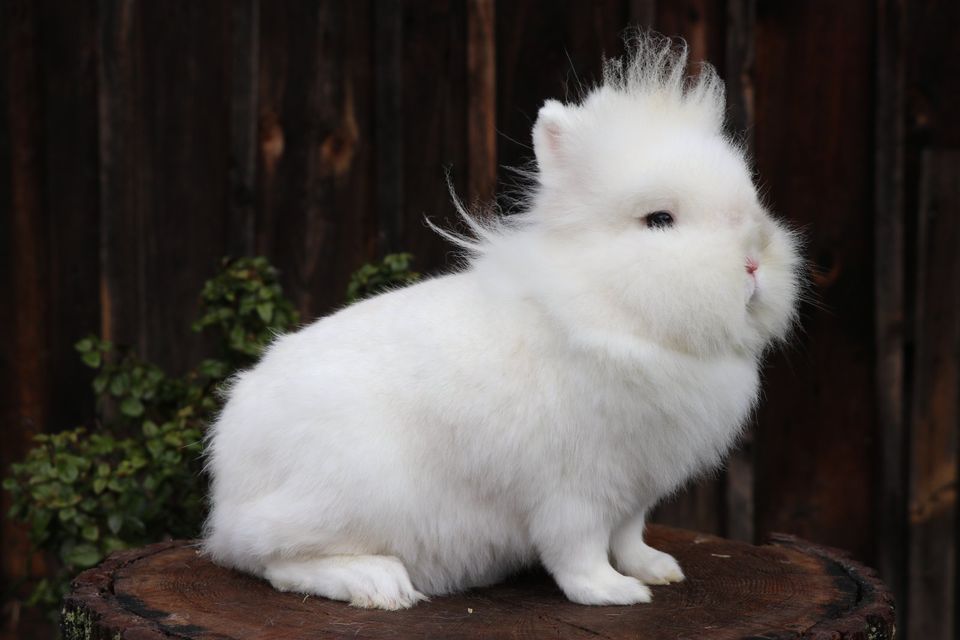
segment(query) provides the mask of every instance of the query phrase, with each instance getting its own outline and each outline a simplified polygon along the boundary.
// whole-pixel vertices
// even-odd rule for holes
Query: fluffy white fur
[[[216,562],[267,578],[275,587],[388,609],[409,607],[425,597],[493,583],[525,565],[541,560],[570,600],[587,604],[632,604],[651,600],[649,585],[683,580],[677,561],[643,543],[644,513],[691,477],[717,466],[747,420],[758,394],[758,364],[766,347],[784,336],[793,321],[798,292],[796,239],[759,202],[744,152],[723,133],[723,85],[709,65],[694,79],[684,78],[686,52],[650,35],[637,38],[626,61],[608,61],[603,82],[576,105],[547,100],[533,130],[539,180],[525,212],[491,224],[470,219],[472,238],[446,234],[472,253],[464,270],[366,300],[275,341],[256,368],[239,375],[209,439],[213,503],[204,547]],[[648,228],[646,215],[669,210],[676,220],[671,228]],[[745,267],[749,259],[760,265],[752,276]]]

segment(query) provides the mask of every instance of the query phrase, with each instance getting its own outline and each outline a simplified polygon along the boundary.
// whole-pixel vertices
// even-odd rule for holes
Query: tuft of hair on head
[[[608,90],[642,102],[661,105],[693,116],[715,130],[722,130],[725,112],[725,95],[724,84],[711,64],[704,62],[699,63],[699,72],[694,75],[687,75],[688,48],[684,39],[674,40],[658,33],[639,29],[631,29],[624,36],[626,52],[622,58],[604,59],[602,86],[597,91]]]
[[[604,59],[602,82],[579,97],[579,103],[567,104],[548,99],[540,109],[532,133],[536,163],[531,169],[513,169],[519,180],[514,201],[527,207],[532,205],[541,189],[547,182],[562,183],[565,173],[562,168],[569,160],[570,153],[566,146],[570,132],[578,127],[592,104],[619,103],[622,98],[642,109],[661,110],[719,133],[722,131],[725,108],[724,86],[712,65],[703,62],[697,75],[687,76],[688,48],[683,40],[676,41],[651,31],[635,29],[626,32],[624,39],[626,51],[624,57]],[[466,206],[458,196],[448,173],[447,180],[452,203],[466,230],[462,232],[441,228],[427,218],[426,225],[461,250],[468,260],[486,253],[511,232],[530,222],[529,211],[522,210],[510,216],[497,215],[496,202],[490,210]]]

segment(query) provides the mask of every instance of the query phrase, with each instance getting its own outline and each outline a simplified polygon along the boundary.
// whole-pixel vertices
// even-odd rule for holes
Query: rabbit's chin
[[[659,333],[652,332],[653,339],[661,345],[675,350],[706,357],[734,353],[759,358],[769,349],[785,341],[795,320],[792,301],[795,296],[793,283],[788,283],[789,291],[766,291],[755,279],[750,279],[743,287],[742,303],[732,291],[729,298],[735,301],[725,305],[718,303],[710,308],[691,308],[687,318],[678,318],[675,325],[662,328]]]

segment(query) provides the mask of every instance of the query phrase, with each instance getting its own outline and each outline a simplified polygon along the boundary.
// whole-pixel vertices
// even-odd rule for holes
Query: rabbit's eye
[[[674,221],[673,215],[667,211],[655,211],[645,216],[645,220],[648,228],[657,229],[670,227],[673,225]]]

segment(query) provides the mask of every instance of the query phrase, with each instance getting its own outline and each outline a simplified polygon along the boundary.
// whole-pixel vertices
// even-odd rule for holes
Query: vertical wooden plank
[[[754,95],[754,70],[755,58],[754,35],[756,12],[756,0],[727,0],[726,5],[725,57],[724,74],[726,85],[727,107],[727,124],[732,133],[741,141],[747,149],[752,151],[753,141]]]
[[[100,268],[101,336],[113,342],[137,347],[140,353],[145,353],[147,344],[145,271],[141,203],[141,166],[139,155],[141,144],[139,79],[141,75],[138,56],[140,39],[139,5],[133,0],[100,0],[98,6],[99,53],[98,60],[98,135],[100,210],[100,235],[99,244]]]
[[[3,77],[2,94],[0,162],[3,172],[0,194],[0,216],[4,232],[0,237],[3,269],[0,275],[6,300],[2,323],[4,339],[0,348],[0,411],[2,443],[0,450],[0,472],[5,476],[11,463],[20,459],[29,446],[31,436],[43,430],[47,422],[49,403],[48,300],[47,227],[42,208],[42,127],[40,121],[39,43],[35,3],[28,1],[14,0],[0,5],[0,36],[3,42],[0,73]],[[26,531],[4,517],[0,526],[0,576],[6,585],[29,574],[31,561],[36,572],[44,568],[31,553]],[[0,507],[5,515],[10,505],[7,492],[0,492]],[[11,602],[13,608],[19,610],[20,602]]]
[[[400,236],[400,247],[416,256],[418,269],[433,271],[447,266],[455,250],[423,222],[425,216],[445,226],[455,223],[444,174],[448,170],[458,193],[464,193],[469,170],[467,150],[468,123],[467,119],[468,93],[466,81],[467,59],[467,0],[427,4],[403,3],[402,111],[403,117],[403,226]]]
[[[874,264],[877,432],[878,436],[878,482],[875,501],[876,521],[877,568],[899,604],[897,627],[905,629],[907,516],[906,507],[906,446],[904,416],[905,399],[904,332],[905,314],[904,183],[904,42],[905,18],[902,0],[878,0],[875,71],[876,83],[874,142],[874,254],[881,257]]]
[[[657,0],[630,0],[628,6],[628,20],[632,25],[644,28],[652,28],[656,20],[657,4]]]
[[[755,0],[727,0],[726,12],[725,69],[728,120],[727,125],[731,132],[744,146],[748,151],[752,152],[752,143],[754,100],[754,88],[753,84]],[[727,462],[723,484],[725,493],[722,531],[727,537],[753,543],[755,536],[754,513],[754,447],[753,426],[751,425],[739,444],[731,453]]]
[[[467,0],[468,37],[467,41],[468,141],[468,169],[469,184],[466,197],[471,200],[488,201],[494,197],[497,169],[496,146],[496,67],[495,34],[495,0]]]
[[[11,2],[0,6],[0,37],[4,41],[0,47],[0,106],[0,167],[0,288],[12,292],[14,285],[12,198],[12,136],[9,125],[9,84],[10,54],[12,42],[8,30],[13,21]],[[14,386],[16,357],[14,336],[16,332],[15,314],[6,306],[0,315],[0,332],[9,338],[0,344],[0,418],[5,426],[0,433],[0,474],[8,474],[10,463],[19,458],[25,446],[20,426],[16,420],[17,410]],[[25,536],[14,528],[12,523],[5,519],[0,524],[0,584],[11,585],[17,577],[13,570],[13,555],[19,552],[12,536],[20,536],[21,542]],[[0,617],[0,639],[14,639],[19,613],[19,605],[10,603],[10,610]],[[5,491],[0,496],[0,509],[4,513],[10,508],[10,499]],[[10,594],[11,598],[20,594]]]
[[[956,25],[960,23],[960,3],[950,0],[928,0],[924,2],[904,2],[905,39],[904,50],[906,77],[909,81],[906,90],[909,143],[915,152],[919,146],[960,147],[960,118],[955,117],[960,111],[960,92],[954,79],[960,77],[960,39],[956,38]],[[908,198],[906,202],[917,202]]]
[[[917,237],[916,311],[914,333],[913,389],[909,495],[910,534],[909,539],[910,567],[908,579],[908,637],[942,640],[955,637],[956,555],[958,455],[958,429],[960,425],[960,293],[960,263],[957,259],[957,248],[960,244],[960,150],[931,150],[923,154]]]
[[[645,12],[635,2],[608,0],[593,2],[541,2],[506,2],[498,5],[496,19],[497,63],[497,124],[500,135],[497,151],[499,166],[518,167],[529,165],[533,160],[531,132],[538,110],[546,99],[576,100],[581,92],[581,86],[600,79],[602,56],[616,56],[623,51],[621,35],[636,11]],[[508,172],[501,172],[498,178],[502,187],[510,186],[514,180]]]
[[[401,0],[380,0],[374,5],[375,75],[376,88],[375,111],[376,176],[376,206],[379,225],[378,248],[381,254],[405,250],[400,245],[404,226],[403,222],[404,180],[403,150],[404,130],[403,105],[403,15]]]
[[[259,52],[259,22],[260,0],[235,0],[229,4],[229,47],[230,73],[229,80],[230,112],[228,145],[229,149],[229,200],[227,208],[225,248],[233,256],[251,256],[255,250],[256,215],[257,117]]]
[[[720,534],[723,523],[723,480],[718,474],[693,479],[680,493],[669,497],[659,504],[651,515],[650,521],[662,524],[716,534]]]
[[[260,151],[257,248],[282,268],[285,286],[306,319],[342,304],[349,274],[373,253],[376,237],[373,196],[371,69],[371,40],[372,10],[370,3],[352,3],[348,8],[342,3],[327,0],[317,3],[270,3],[261,5],[259,103]]]
[[[773,210],[807,232],[806,256],[814,265],[812,292],[821,303],[802,307],[803,330],[794,337],[794,346],[771,359],[764,372],[766,401],[759,408],[756,434],[755,495],[757,534],[762,539],[771,531],[784,531],[849,550],[866,563],[874,562],[874,501],[876,424],[874,360],[873,263],[872,119],[862,115],[873,111],[873,5],[872,1],[785,3],[762,0],[757,3],[756,33],[755,134],[756,163]]]
[[[944,80],[960,77],[960,39],[955,37],[955,26],[960,20],[960,4],[951,0],[934,0],[903,3],[903,30],[905,138],[903,194],[905,205],[906,303],[908,318],[906,373],[908,492],[909,515],[905,629],[910,637],[955,638],[960,631],[956,616],[960,601],[955,565],[960,533],[956,520],[955,487],[950,487],[950,456],[956,456],[956,434],[949,436],[949,411],[954,411],[953,429],[958,429],[955,406],[957,390],[944,391],[956,352],[948,352],[950,331],[955,331],[958,321],[956,270],[956,238],[943,237],[956,232],[957,206],[957,151],[960,147],[960,93],[955,82]]]
[[[197,312],[199,285],[211,274],[224,251],[227,190],[229,116],[226,6],[221,2],[195,3],[182,0],[162,3],[102,0],[100,7],[101,51],[100,59],[101,289],[103,334],[118,343],[133,345],[143,356],[172,371],[183,371],[198,359],[203,349],[202,340],[190,330],[190,320]]]
[[[86,422],[93,417],[94,405],[89,385],[92,371],[78,359],[72,345],[84,335],[98,331],[100,315],[98,294],[99,262],[97,253],[99,234],[97,147],[97,55],[96,6],[89,3],[62,4],[45,0],[37,4],[41,46],[39,52],[41,72],[40,82],[43,141],[43,208],[49,223],[45,257],[49,262],[49,333],[46,339],[49,351],[49,372],[52,396],[58,400],[49,407],[47,429],[57,431]]]
[[[141,129],[140,146],[136,158],[140,168],[140,206],[142,218],[145,305],[146,357],[172,371],[184,371],[200,360],[205,349],[201,338],[190,329],[191,320],[198,315],[198,293],[204,279],[213,273],[224,250],[225,207],[228,201],[228,140],[230,117],[227,80],[231,63],[227,58],[228,4],[218,1],[169,0],[161,3],[145,2],[139,6],[142,24],[140,58],[143,82],[138,122]]]
[[[723,3],[719,0],[677,0],[673,2],[659,2],[656,8],[656,24],[659,31],[670,37],[681,37],[686,41],[689,48],[689,60],[691,72],[695,72],[697,63],[704,60],[709,61],[722,72],[724,68],[724,27],[725,17]]]

